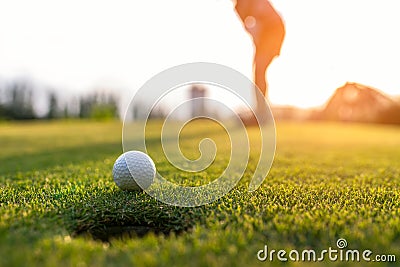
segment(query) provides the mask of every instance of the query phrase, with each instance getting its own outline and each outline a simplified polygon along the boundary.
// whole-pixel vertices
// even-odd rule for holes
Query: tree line
[[[86,95],[82,95],[77,98],[72,98],[68,100],[62,99],[57,95],[54,89],[48,89],[46,97],[47,106],[45,112],[39,115],[35,108],[34,101],[38,99],[34,94],[37,90],[31,82],[21,79],[5,83],[0,84],[0,120],[24,120],[47,119],[51,120],[56,119],[72,118],[91,119],[109,119],[118,118],[119,114],[118,109],[118,101],[116,96],[110,93],[99,92],[95,92]]]

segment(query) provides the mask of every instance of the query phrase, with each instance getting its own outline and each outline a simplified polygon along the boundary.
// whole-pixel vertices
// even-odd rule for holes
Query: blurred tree
[[[33,98],[32,85],[25,81],[21,80],[16,80],[8,85],[5,90],[8,95],[8,100],[4,105],[5,109],[5,113],[4,117],[7,119],[24,120],[33,119],[37,118],[33,108]]]
[[[4,106],[2,106],[4,105],[0,103],[0,120],[2,120],[6,119],[6,110]]]
[[[2,101],[2,97],[3,97],[2,93],[3,91],[1,87],[0,88],[0,120],[6,119],[5,118],[5,110],[4,103]]]
[[[54,119],[59,117],[60,116],[60,112],[58,106],[58,102],[56,94],[54,92],[50,92],[48,96],[49,98],[49,102],[48,112],[46,116],[46,118],[50,119]]]
[[[115,96],[111,94],[99,93],[95,93],[85,97],[81,97],[79,103],[79,118],[90,118],[100,120],[104,120],[116,118],[118,117],[118,105],[117,100]]]
[[[81,97],[79,100],[79,118],[89,118],[90,114],[90,110],[92,109],[93,101],[92,97],[90,96],[86,97]]]
[[[65,104],[63,112],[63,117],[65,118],[69,118],[70,116],[68,106],[68,104]]]

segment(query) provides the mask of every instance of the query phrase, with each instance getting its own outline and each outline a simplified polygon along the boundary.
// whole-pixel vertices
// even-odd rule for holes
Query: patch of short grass
[[[0,125],[0,266],[119,266],[123,265],[144,266],[237,266],[270,265],[271,262],[259,262],[255,254],[267,244],[270,249],[314,249],[318,251],[335,246],[337,238],[345,238],[350,249],[370,249],[376,254],[395,254],[399,262],[400,232],[400,128],[392,126],[320,123],[277,123],[277,155],[269,175],[260,189],[252,193],[247,192],[247,187],[256,158],[253,154],[245,177],[235,189],[221,199],[211,204],[194,208],[182,208],[164,205],[142,192],[122,192],[113,183],[111,172],[114,161],[121,152],[121,124],[117,122],[56,122],[49,123],[15,124]],[[127,236],[113,239],[105,243],[77,233],[100,230],[111,226],[138,226],[164,229],[171,234],[165,235],[151,232],[143,237]],[[166,162],[155,147],[150,153],[156,162],[159,171],[183,183],[190,183],[199,178],[217,176],[223,168],[226,153],[222,153],[216,166],[197,176],[177,175],[175,168]],[[184,140],[182,146],[190,149],[204,132],[199,130],[189,134],[194,137]],[[212,136],[225,149],[222,135],[218,131]],[[350,264],[326,261],[314,264],[319,266]],[[309,263],[291,263],[284,264],[308,267]],[[380,263],[379,266],[396,266],[395,263]],[[365,262],[351,264],[364,267]],[[250,129],[249,133],[255,135],[257,131]]]

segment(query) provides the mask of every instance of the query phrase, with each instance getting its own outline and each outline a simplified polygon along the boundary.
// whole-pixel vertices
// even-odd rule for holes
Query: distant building
[[[289,106],[271,106],[272,112],[276,120],[325,120],[349,122],[377,123],[392,124],[400,124],[400,98],[388,96],[376,89],[358,83],[348,82],[346,84],[337,89],[324,106],[310,109],[305,109]]]
[[[319,115],[321,119],[344,121],[363,122],[379,122],[383,120],[389,110],[400,108],[399,104],[395,100],[373,88],[356,83],[348,82],[346,84],[336,90],[333,96],[329,100],[322,111]]]
[[[204,98],[205,97],[207,92],[206,88],[200,85],[193,85],[190,90],[190,98],[195,100],[193,101],[192,102],[192,108],[191,113],[192,117],[203,116],[205,115],[206,111],[205,103]]]

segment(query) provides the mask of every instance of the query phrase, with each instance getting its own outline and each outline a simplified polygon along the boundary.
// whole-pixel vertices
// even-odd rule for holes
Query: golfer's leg
[[[261,93],[262,94],[256,93],[257,109],[258,111],[264,110],[265,104],[265,96],[268,100],[268,83],[266,77],[266,71],[268,67],[272,60],[272,58],[268,55],[262,55],[257,53],[255,54],[254,65],[254,74],[255,76],[254,81]]]

